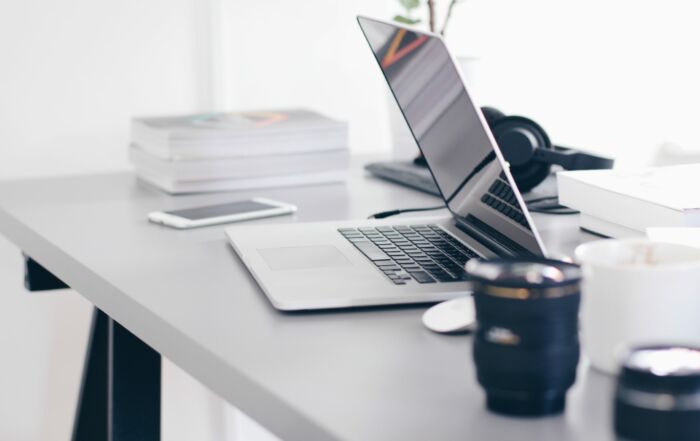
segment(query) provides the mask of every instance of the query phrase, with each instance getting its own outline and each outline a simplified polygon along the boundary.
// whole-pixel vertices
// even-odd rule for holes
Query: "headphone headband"
[[[569,170],[602,169],[609,169],[613,167],[614,159],[574,149],[556,146],[551,143],[548,136],[542,127],[533,120],[520,116],[507,116],[497,109],[490,107],[483,107],[482,112],[505,158],[511,165],[511,171],[521,191],[527,192],[546,179],[550,172],[551,165],[555,164]]]
[[[614,159],[597,155],[579,150],[560,146],[554,146],[554,149],[537,149],[534,153],[532,160],[559,165],[568,170],[606,169],[612,168],[614,163]]]

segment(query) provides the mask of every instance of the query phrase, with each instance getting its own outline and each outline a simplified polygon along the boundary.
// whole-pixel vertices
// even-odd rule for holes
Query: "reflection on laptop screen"
[[[542,256],[542,251],[525,215],[507,180],[477,109],[471,100],[444,43],[439,38],[370,19],[359,17],[358,21],[404,116],[424,156],[442,194],[453,214],[472,229],[498,241],[516,253],[527,252]]]

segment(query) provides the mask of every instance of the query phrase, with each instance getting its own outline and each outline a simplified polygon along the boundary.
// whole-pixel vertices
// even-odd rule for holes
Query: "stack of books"
[[[132,125],[130,158],[138,177],[170,193],[194,193],[337,182],[345,180],[349,163],[348,124],[305,109],[294,110],[227,113],[212,113],[180,116],[133,118]]]
[[[653,167],[634,170],[599,170],[559,172],[557,175],[559,198],[561,204],[580,211],[580,227],[604,236],[618,238],[643,236],[647,229],[658,227],[700,227],[700,194],[697,190],[700,184],[700,163],[661,167]]]

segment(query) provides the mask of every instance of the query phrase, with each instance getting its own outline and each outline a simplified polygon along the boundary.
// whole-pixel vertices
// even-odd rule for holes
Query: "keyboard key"
[[[422,283],[434,283],[435,281],[428,273],[421,271],[415,271],[413,272],[409,272],[409,273],[417,282]]]
[[[428,270],[428,273],[434,277],[439,279],[442,278],[447,277],[450,275],[440,267]]]
[[[357,247],[385,274],[395,283],[404,284],[413,277],[420,283],[449,282],[466,278],[463,268],[464,264],[476,254],[454,237],[436,225],[421,225],[413,228],[406,226],[391,227],[387,226],[373,228],[365,227],[359,229],[345,228],[338,230],[343,236]],[[519,213],[513,213],[512,218],[516,219]]]
[[[385,260],[389,259],[388,255],[375,245],[370,242],[354,242],[353,244],[369,259],[372,261]]]

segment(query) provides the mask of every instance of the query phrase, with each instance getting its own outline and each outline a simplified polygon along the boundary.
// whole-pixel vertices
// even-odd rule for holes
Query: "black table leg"
[[[160,355],[100,310],[95,307],[89,344],[84,367],[81,389],[73,432],[72,441],[158,441],[160,437],[160,411],[161,365]]]
[[[161,358],[159,354],[115,321],[110,320],[109,337],[109,377],[108,402],[108,441],[156,441],[160,439]]]
[[[72,441],[106,441],[107,435],[108,390],[107,386],[108,370],[108,339],[109,317],[99,309],[95,308],[93,313],[91,329],[84,366],[80,392],[73,430]]]
[[[159,354],[96,307],[93,313],[92,323],[71,441],[158,441],[160,437],[161,359]],[[25,284],[28,290],[37,291],[67,288],[66,284],[37,262],[25,255]]]
[[[25,274],[24,281],[26,289],[30,291],[42,291],[68,288],[68,286],[62,281],[29,256],[24,255],[25,265]]]

